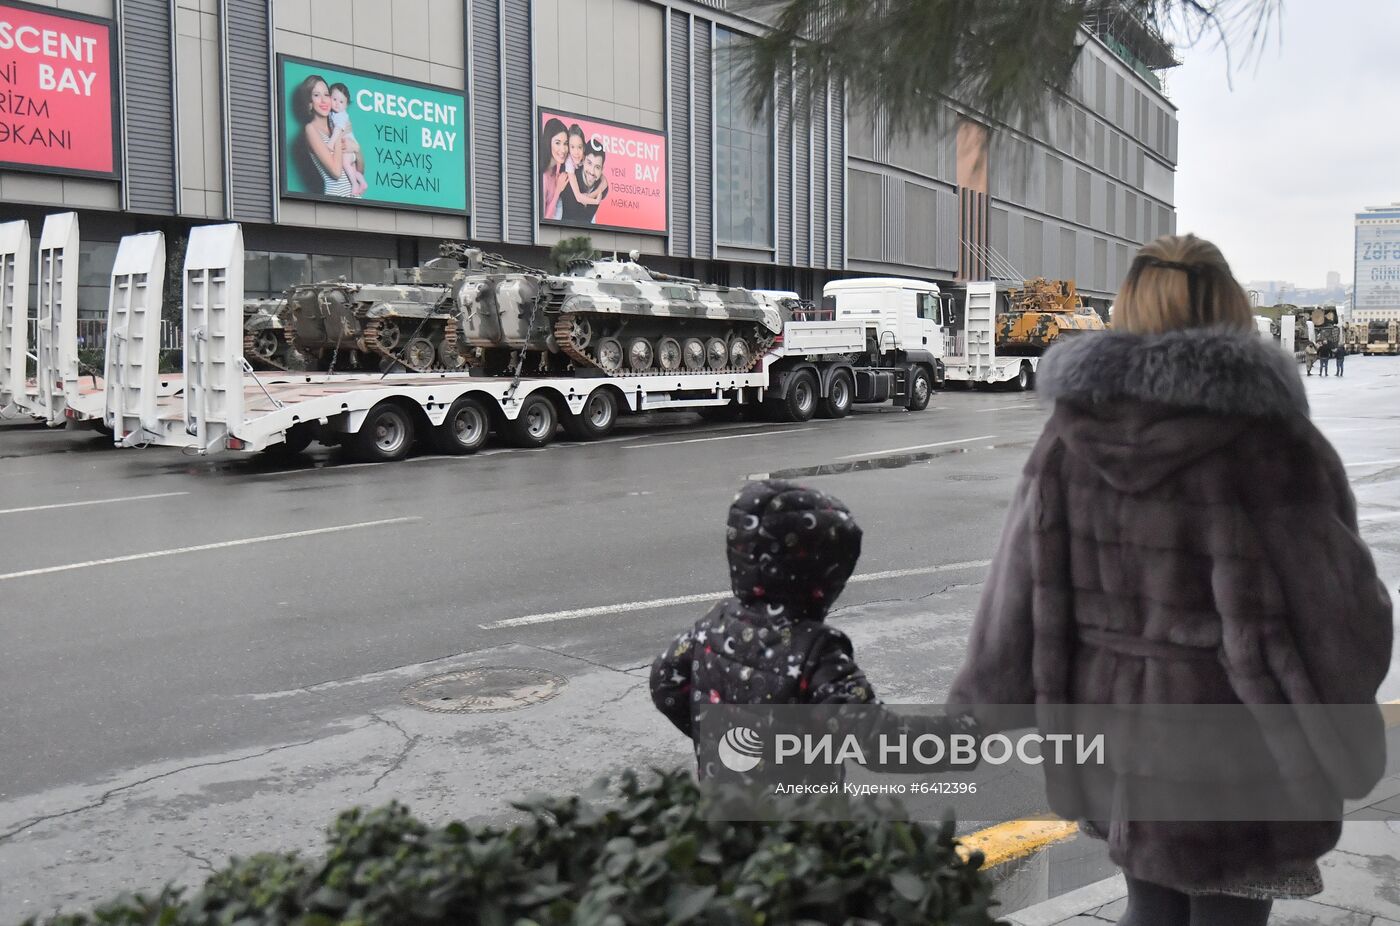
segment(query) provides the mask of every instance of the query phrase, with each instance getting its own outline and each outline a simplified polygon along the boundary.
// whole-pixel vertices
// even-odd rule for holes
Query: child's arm
[[[689,630],[679,636],[653,663],[651,674],[651,691],[653,702],[659,711],[688,737],[693,736],[691,708],[691,666],[694,655],[694,630]]]

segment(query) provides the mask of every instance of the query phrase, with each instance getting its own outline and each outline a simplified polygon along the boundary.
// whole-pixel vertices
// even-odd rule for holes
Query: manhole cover
[[[964,474],[949,474],[945,478],[952,481],[993,481],[1001,478],[995,474],[981,473],[966,473]]]
[[[542,670],[519,667],[483,667],[426,678],[405,688],[402,693],[408,703],[431,711],[454,713],[511,711],[546,701],[556,696],[566,683],[564,678]]]

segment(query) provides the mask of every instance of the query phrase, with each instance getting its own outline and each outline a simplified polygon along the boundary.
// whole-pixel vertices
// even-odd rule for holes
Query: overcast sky
[[[1233,89],[1227,81],[1225,53],[1207,44],[1178,50],[1183,66],[1164,72],[1170,99],[1179,108],[1180,136],[1176,189],[1177,227],[1217,242],[1240,280],[1286,280],[1304,287],[1323,287],[1327,270],[1340,271],[1344,283],[1352,282],[1353,214],[1366,207],[1400,201],[1400,69],[1395,42],[1400,35],[1400,3],[1395,0],[1284,0],[1281,37],[1276,30],[1265,48],[1232,72]]]

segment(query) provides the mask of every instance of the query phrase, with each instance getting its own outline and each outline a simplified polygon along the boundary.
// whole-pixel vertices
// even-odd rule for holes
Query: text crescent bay
[[[362,89],[356,93],[356,104],[360,109],[390,116],[411,118],[416,121],[452,125],[457,125],[457,104],[447,104]]]
[[[659,143],[625,139],[594,132],[590,138],[603,146],[608,153],[645,160],[658,160],[661,156],[661,147]]]

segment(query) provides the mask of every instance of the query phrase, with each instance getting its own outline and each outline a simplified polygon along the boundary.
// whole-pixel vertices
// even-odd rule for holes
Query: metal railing
[[[107,321],[103,319],[82,318],[77,320],[78,349],[105,351],[107,327]],[[183,333],[181,324],[163,320],[161,324],[160,343],[160,351],[177,351],[183,349]],[[38,337],[37,320],[32,318],[28,320],[28,342],[32,347],[37,344]]]

